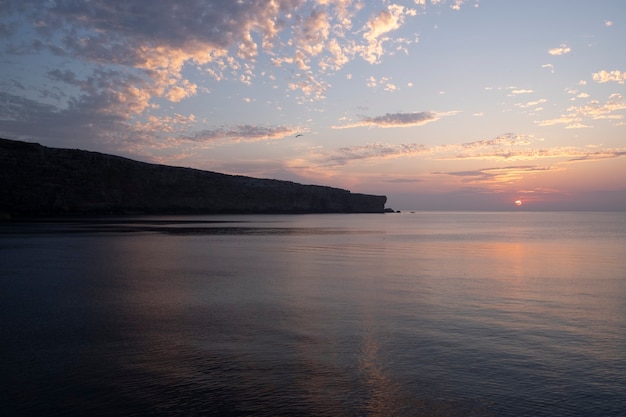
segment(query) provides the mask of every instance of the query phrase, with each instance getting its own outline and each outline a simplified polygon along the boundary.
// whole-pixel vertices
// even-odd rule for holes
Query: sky
[[[0,137],[51,146],[110,153],[142,161],[242,175],[329,186],[388,197],[387,207],[405,210],[626,210],[626,1],[622,0],[390,0],[185,0],[177,1],[105,0],[0,0]]]

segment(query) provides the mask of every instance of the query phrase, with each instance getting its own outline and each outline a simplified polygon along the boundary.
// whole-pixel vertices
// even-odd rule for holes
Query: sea
[[[138,216],[2,222],[0,228],[0,416],[535,416],[626,416],[626,212],[426,212],[418,211],[386,214]]]

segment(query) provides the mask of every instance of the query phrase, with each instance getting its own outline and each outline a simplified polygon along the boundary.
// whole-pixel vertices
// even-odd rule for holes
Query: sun
[[[523,202],[522,201],[518,199],[519,200],[517,200],[513,203],[517,206],[522,206]]]

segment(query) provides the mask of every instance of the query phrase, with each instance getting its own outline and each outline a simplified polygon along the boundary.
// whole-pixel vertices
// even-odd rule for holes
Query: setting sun
[[[521,206],[523,204],[522,201],[518,199],[519,200],[517,200],[514,202],[516,206]]]

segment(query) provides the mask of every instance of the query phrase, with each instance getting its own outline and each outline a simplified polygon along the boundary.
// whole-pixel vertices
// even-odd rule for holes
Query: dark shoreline
[[[385,211],[386,196],[355,193],[342,189],[325,186],[299,184],[294,182],[224,174],[188,168],[146,163],[108,154],[72,149],[50,148],[34,143],[0,139],[0,209],[0,219],[24,218],[100,216],[141,215],[270,214],[367,213],[381,213]]]

